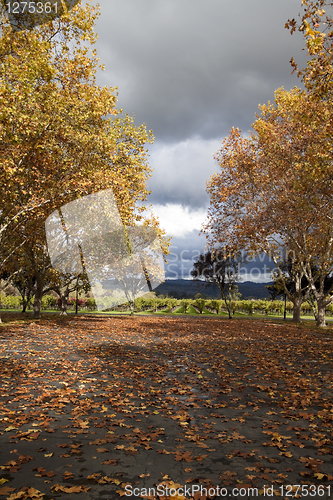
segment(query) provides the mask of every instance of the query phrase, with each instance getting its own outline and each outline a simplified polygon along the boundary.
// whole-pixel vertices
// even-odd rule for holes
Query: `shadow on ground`
[[[243,489],[242,499],[265,494],[264,487],[272,487],[274,495],[291,498],[296,492],[286,495],[288,486],[298,484],[324,498],[333,495],[332,456],[333,409],[332,400],[332,334],[266,321],[158,317],[120,317],[98,318],[85,316],[65,319],[45,319],[25,325],[7,324],[0,329],[2,392],[0,497],[11,498],[71,498],[74,492],[81,499],[115,499],[133,491],[145,497],[145,490],[160,484],[192,488],[185,498],[205,499],[205,487],[210,498],[215,498],[218,485],[227,495],[236,496],[234,488]]]

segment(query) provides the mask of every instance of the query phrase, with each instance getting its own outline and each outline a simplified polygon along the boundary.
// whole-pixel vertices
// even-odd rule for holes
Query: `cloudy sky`
[[[146,123],[148,129],[153,129],[155,143],[150,148],[150,164],[154,170],[148,186],[152,191],[149,200],[169,236],[173,236],[171,254],[166,270],[167,277],[187,278],[194,257],[205,247],[205,238],[198,236],[209,202],[205,189],[207,180],[219,168],[212,157],[233,125],[246,134],[254,121],[258,105],[274,99],[274,90],[282,86],[287,89],[302,85],[295,75],[291,75],[290,60],[292,56],[303,68],[306,58],[302,35],[298,32],[291,36],[284,26],[288,18],[297,17],[301,9],[301,0],[153,0],[99,0],[101,15],[96,28],[99,35],[97,51],[106,69],[97,76],[99,85],[118,86],[118,106],[131,115],[135,115],[136,124]],[[248,279],[257,280],[258,276],[252,275]]]

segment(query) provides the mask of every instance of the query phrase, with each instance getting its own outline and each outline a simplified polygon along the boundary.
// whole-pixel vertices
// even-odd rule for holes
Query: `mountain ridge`
[[[167,280],[153,290],[158,295],[166,295],[173,296],[176,298],[193,298],[198,293],[203,293],[212,298],[221,298],[219,288],[214,284],[204,282],[206,281],[186,280],[183,279]],[[239,292],[241,293],[244,299],[261,299],[270,298],[270,296],[266,286],[272,284],[272,282],[264,283],[257,283],[249,281],[237,283]]]

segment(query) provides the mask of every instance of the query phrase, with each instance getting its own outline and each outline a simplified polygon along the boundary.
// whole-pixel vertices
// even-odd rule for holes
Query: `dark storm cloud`
[[[167,228],[168,235],[174,235],[172,243],[178,256],[177,261],[169,264],[166,270],[169,278],[188,273],[193,263],[187,260],[192,250],[203,251],[206,239],[198,237],[201,224],[195,215],[207,210],[209,200],[205,190],[207,179],[220,168],[212,158],[233,125],[247,134],[258,110],[258,105],[274,99],[274,90],[282,86],[286,89],[301,85],[301,81],[291,74],[290,58],[294,57],[301,67],[305,66],[306,53],[302,51],[304,37],[298,32],[291,36],[284,26],[288,18],[297,17],[301,9],[301,0],[142,0],[100,0],[101,16],[96,27],[99,38],[96,49],[107,70],[98,74],[98,84],[118,87],[118,106],[131,115],[135,114],[135,124],[145,123],[155,134],[155,144],[150,147],[150,164],[154,170],[148,184],[153,193],[147,202],[155,204],[162,226]]]
[[[207,139],[223,138],[234,124],[246,132],[253,121],[258,104],[273,98],[274,89],[282,86],[289,88],[301,83],[291,72],[289,61],[292,55],[301,62],[305,59],[301,51],[303,40],[299,32],[291,36],[283,26],[288,18],[296,17],[300,9],[300,0],[235,0],[231,1],[219,0],[101,0],[101,16],[96,27],[99,34],[98,51],[107,70],[99,76],[100,83],[119,86],[119,106],[130,114],[135,113],[137,123],[147,122],[148,128],[153,130],[158,141],[173,142],[197,136]]]
[[[204,252],[206,245],[206,241],[204,235],[198,236],[198,231],[192,231],[182,238],[174,237],[171,244],[170,253],[167,257],[167,262],[165,265],[165,271],[166,279],[191,279],[191,271],[195,262],[200,254]],[[244,254],[243,255],[243,261],[239,266],[240,281],[250,281],[265,282],[271,280],[271,273],[275,268],[273,260],[268,256],[264,254],[254,257]]]
[[[152,176],[149,180],[149,188],[152,192],[149,198],[150,203],[166,204],[169,203],[179,203],[184,206],[189,206],[193,209],[206,208],[209,201],[208,195],[205,191],[206,183],[209,177],[217,169],[217,165],[213,158],[213,153],[219,149],[220,145],[220,141],[216,140],[204,140],[197,137],[192,139],[171,144],[164,144],[157,140],[150,148],[150,163],[155,170]]]
[[[170,249],[170,253],[167,257],[167,263],[165,266],[166,279],[191,279],[190,271],[193,269],[193,264],[205,247],[205,237],[203,236],[198,237],[198,231],[192,231],[183,238],[173,237]]]

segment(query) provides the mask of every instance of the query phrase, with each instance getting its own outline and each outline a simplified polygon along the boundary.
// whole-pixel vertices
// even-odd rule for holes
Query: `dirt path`
[[[243,488],[242,498],[251,498],[257,494],[267,496],[264,487],[273,487],[274,497],[291,498],[287,485],[301,485],[314,498],[333,498],[333,471],[332,336],[288,325],[265,321],[144,317],[121,317],[101,318],[85,317],[45,320],[25,326],[4,325],[0,331],[1,410],[0,498],[45,498],[115,499],[132,492],[144,495],[144,489],[163,482],[164,486],[212,488],[211,497],[219,484],[223,496],[237,497],[233,488]],[[205,490],[195,491],[185,496],[205,499]]]

